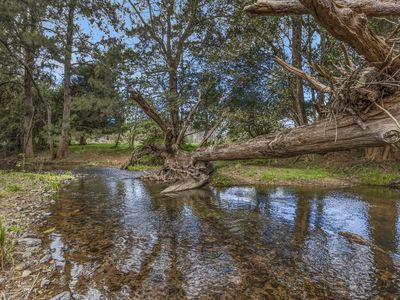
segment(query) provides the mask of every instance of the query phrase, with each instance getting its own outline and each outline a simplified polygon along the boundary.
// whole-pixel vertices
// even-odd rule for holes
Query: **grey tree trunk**
[[[292,17],[292,62],[295,67],[302,70],[302,30],[303,22],[301,16]],[[304,94],[303,79],[297,76],[296,75],[295,82],[295,100],[294,98],[295,106],[296,120],[298,125],[302,126],[308,124],[307,116],[306,112]]]
[[[62,159],[66,157],[68,153],[68,148],[70,137],[70,116],[71,94],[70,82],[71,80],[72,50],[73,44],[74,22],[75,4],[75,0],[70,0],[68,8],[67,30],[66,39],[66,45],[64,59],[64,78],[63,82],[64,92],[64,97],[63,116],[61,132],[60,142],[57,154],[57,158]]]

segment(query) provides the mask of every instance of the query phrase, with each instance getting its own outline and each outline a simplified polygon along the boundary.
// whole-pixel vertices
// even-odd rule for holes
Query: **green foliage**
[[[1,219],[0,220],[0,263],[1,269],[5,269],[4,268],[6,264],[11,262],[13,258],[13,253],[15,242],[11,239],[9,239],[8,234],[9,230],[3,223]]]
[[[378,168],[370,168],[364,167],[357,171],[357,173],[356,173],[362,184],[371,185],[386,185],[390,183],[391,181],[398,180],[400,177],[400,173],[398,172],[385,172]]]

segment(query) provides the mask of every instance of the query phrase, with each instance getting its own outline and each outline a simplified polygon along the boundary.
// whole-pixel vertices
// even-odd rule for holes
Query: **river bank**
[[[386,186],[393,182],[400,181],[400,162],[396,161],[382,162],[372,162],[364,159],[362,151],[348,151],[350,152],[334,153],[323,155],[312,155],[287,159],[235,161],[227,162],[216,162],[211,184],[215,186],[258,185],[272,186],[276,185],[287,186],[310,186],[333,187],[344,187],[361,185]],[[121,145],[116,148],[112,145],[104,144],[92,144],[83,146],[75,145],[70,147],[71,152],[67,159],[61,160],[50,160],[47,153],[42,153],[28,163],[29,167],[38,170],[49,168],[63,168],[70,169],[76,166],[99,166],[119,168],[130,157],[131,151],[127,145]],[[129,171],[151,171],[161,167],[157,159],[150,156],[144,156],[138,165],[130,166]]]
[[[363,162],[345,163],[338,161],[325,164],[318,162],[296,162],[287,160],[278,162],[254,161],[222,162],[216,163],[215,171],[212,180],[212,184],[216,186],[248,185],[269,186],[291,186],[295,187],[308,186],[331,187],[345,187],[365,185],[368,186],[384,186],[395,185],[400,179],[399,163],[373,163]]]
[[[4,238],[0,238],[0,259],[2,263],[0,267],[0,298],[9,299],[48,299],[57,294],[51,288],[54,269],[49,250],[44,244],[45,237],[52,232],[52,228],[42,230],[42,226],[45,220],[50,216],[49,207],[56,202],[56,194],[61,184],[73,180],[72,173],[56,174],[50,173],[42,174],[0,171],[0,233],[4,234]]]

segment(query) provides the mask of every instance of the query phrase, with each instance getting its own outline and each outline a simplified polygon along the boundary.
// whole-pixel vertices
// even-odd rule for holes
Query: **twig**
[[[374,102],[374,103],[377,107],[383,111],[395,122],[399,129],[400,129],[400,124],[396,118],[387,110],[383,107],[378,104],[379,103]]]
[[[40,273],[38,274],[37,275],[30,289],[25,297],[25,300],[26,300],[30,297],[29,296],[33,289],[36,284],[37,280],[40,275]]]

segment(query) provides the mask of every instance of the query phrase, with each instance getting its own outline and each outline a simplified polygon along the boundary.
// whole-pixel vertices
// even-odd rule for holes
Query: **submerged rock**
[[[55,296],[48,300],[70,300],[71,298],[71,293],[67,291],[64,292],[59,294]]]

